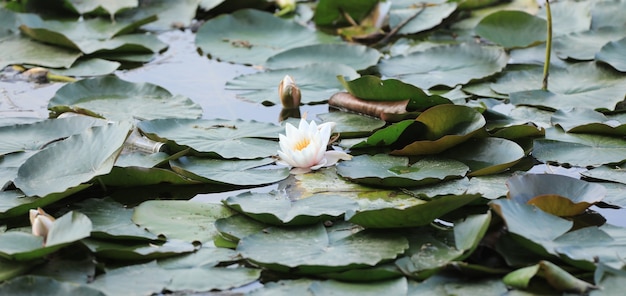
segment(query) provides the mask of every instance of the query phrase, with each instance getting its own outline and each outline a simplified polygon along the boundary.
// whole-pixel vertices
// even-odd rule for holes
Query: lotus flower
[[[29,216],[32,228],[32,234],[36,236],[42,236],[45,245],[47,236],[49,232],[53,222],[55,221],[55,218],[46,213],[43,209],[37,207],[37,210],[31,209],[29,212]]]
[[[288,122],[286,125],[286,135],[280,134],[279,139],[280,150],[278,152],[280,159],[277,163],[293,167],[291,173],[295,174],[299,174],[336,164],[340,159],[345,160],[349,160],[353,157],[346,153],[339,151],[326,151],[330,138],[332,129],[335,124],[331,122],[320,124],[319,126],[312,120],[310,124],[303,118],[301,118],[298,129]]]

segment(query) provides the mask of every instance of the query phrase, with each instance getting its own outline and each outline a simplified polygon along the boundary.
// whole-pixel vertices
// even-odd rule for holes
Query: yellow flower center
[[[308,138],[304,138],[302,139],[296,143],[295,142],[294,148],[295,150],[300,151],[307,147],[310,143],[310,139]]]

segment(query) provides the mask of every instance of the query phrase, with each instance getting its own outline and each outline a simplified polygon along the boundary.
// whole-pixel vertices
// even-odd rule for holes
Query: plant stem
[[[549,0],[546,0],[545,7],[546,7],[547,23],[547,32],[546,49],[544,67],[543,71],[542,90],[547,91],[548,89],[548,81],[550,62],[551,55],[552,39],[552,20],[551,11],[550,7]]]

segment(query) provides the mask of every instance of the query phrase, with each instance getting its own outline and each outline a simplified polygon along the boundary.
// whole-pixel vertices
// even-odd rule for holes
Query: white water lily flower
[[[45,212],[41,208],[37,208],[37,210],[33,209],[29,210],[29,216],[32,228],[32,234],[36,236],[42,236],[44,240],[44,245],[48,234],[52,225],[55,220],[56,219]]]
[[[288,122],[286,125],[286,135],[280,134],[279,139],[280,150],[278,152],[280,159],[277,163],[293,167],[291,172],[295,174],[304,173],[333,165],[340,160],[349,160],[353,157],[345,152],[337,151],[326,151],[327,146],[330,139],[332,129],[335,124],[331,122],[320,124],[319,126],[312,120],[310,124],[302,117],[298,129]]]

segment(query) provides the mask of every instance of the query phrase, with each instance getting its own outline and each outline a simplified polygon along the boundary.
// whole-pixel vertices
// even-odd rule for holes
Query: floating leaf
[[[343,43],[339,44],[317,44],[293,48],[279,53],[269,58],[264,66],[269,69],[275,69],[296,68],[318,63],[322,61],[325,63],[344,64],[356,70],[364,70],[376,64],[382,55],[378,50],[362,45]]]
[[[73,0],[65,0],[64,3],[69,4],[72,9],[81,15],[92,12],[99,9],[103,9],[111,15],[115,15],[119,11],[126,8],[138,7],[138,0],[118,0],[114,1],[100,0],[87,1]]]
[[[109,173],[131,128],[131,123],[123,122],[92,128],[80,134],[74,135],[35,154],[25,161],[18,171],[18,176],[14,181],[15,185],[27,195],[43,197],[53,193],[60,193],[90,180],[97,176]]]
[[[134,213],[132,218],[134,222],[151,232],[158,235],[163,235],[169,239],[177,239],[184,240],[189,242],[196,241],[203,243],[212,240],[217,233],[213,225],[216,219],[227,217],[233,214],[233,211],[222,205],[218,204],[210,204],[188,201],[182,201],[154,200],[144,202],[134,209]]]
[[[385,294],[394,295],[405,295],[408,291],[406,278],[399,278],[385,281],[375,281],[367,283],[352,283],[332,280],[324,281],[317,281],[311,284],[308,290],[317,295],[329,295],[333,294],[350,295],[364,295],[362,296],[371,295],[381,295]]]
[[[18,190],[14,190],[0,191],[0,218],[5,218],[18,216],[26,214],[32,209],[39,207],[44,207],[57,201],[83,190],[91,186],[91,184],[82,184],[69,189],[61,193],[52,193],[43,197],[27,196],[22,192]]]
[[[345,112],[331,112],[329,113],[324,113],[316,115],[324,122],[332,122],[337,123],[333,129],[333,133],[339,134],[342,139],[362,136],[371,134],[371,132],[385,126],[385,121],[357,114]]]
[[[53,68],[69,68],[82,55],[79,51],[75,50],[59,48],[34,41],[28,38],[19,37],[0,39],[0,50],[3,54],[0,58],[0,69],[3,69],[7,66],[17,64],[27,64]]]
[[[514,165],[525,156],[524,150],[519,145],[512,141],[499,138],[482,138],[478,139],[471,139],[444,152],[443,156],[460,161],[468,166],[471,170],[469,177],[499,173],[509,168]]]
[[[499,47],[480,46],[467,44],[445,46],[428,49],[422,52],[417,52],[404,56],[398,56],[379,62],[379,69],[382,74],[389,77],[396,78],[424,89],[439,85],[453,87],[459,84],[465,84],[471,81],[484,78],[500,72],[506,65],[508,58],[503,49]]]
[[[546,129],[546,139],[534,139],[533,150],[533,156],[542,162],[553,161],[584,167],[587,166],[598,166],[604,164],[619,163],[626,159],[626,140],[620,138],[594,134],[580,134],[566,133],[561,130],[556,128]]]
[[[385,154],[378,154],[373,156],[365,155],[356,156],[350,161],[341,162],[337,166],[337,173],[341,176],[355,182],[377,186],[408,187],[417,186],[440,182],[450,178],[462,178],[469,169],[466,165],[458,161],[448,159],[436,158],[425,158],[420,160],[413,164],[409,165],[409,160],[405,157],[390,156]]]
[[[533,46],[546,40],[546,32],[547,22],[538,17],[522,11],[498,11],[487,16],[480,21],[474,30],[478,35],[504,47],[508,49],[515,48]]]
[[[417,117],[416,121],[423,123],[427,127],[422,139],[417,139],[403,148],[393,151],[392,154],[399,155],[415,155],[436,154],[461,143],[472,137],[475,134],[485,125],[485,119],[479,112],[470,107],[455,105],[439,105],[426,110]]]
[[[274,160],[269,158],[253,160],[230,160],[212,159],[192,157],[183,157],[176,160],[171,161],[170,165],[174,171],[191,179],[207,183],[213,183],[229,185],[246,186],[262,185],[274,183],[283,180],[289,176],[289,168],[257,168],[274,163]]]
[[[164,269],[182,269],[196,267],[213,267],[222,262],[232,262],[238,260],[237,253],[231,249],[211,247],[205,245],[192,253],[183,254],[179,256],[158,259],[157,264]]]
[[[44,246],[42,237],[36,236],[26,232],[13,231],[0,234],[0,256],[11,259],[25,261],[41,258],[77,241],[87,237],[89,237],[92,227],[91,221],[84,215],[78,212],[70,212],[55,220],[49,230],[46,242]]]
[[[338,39],[309,29],[294,22],[281,19],[269,13],[253,9],[242,9],[230,14],[226,14],[213,18],[202,25],[196,35],[196,45],[206,54],[213,58],[224,61],[245,64],[262,65],[269,57],[292,48],[323,43],[337,43]],[[249,34],[252,30],[256,34]]]
[[[364,227],[371,228],[392,228],[413,227],[426,225],[445,214],[461,207],[481,197],[477,194],[445,195],[439,196],[427,201],[416,198],[417,197],[395,194],[397,195],[385,197],[363,195],[355,200],[360,203],[361,209],[353,213],[352,212],[346,213],[346,220]]]
[[[587,171],[581,172],[581,175],[594,179],[605,180],[613,182],[618,182],[626,185],[626,169],[623,164],[620,166],[601,166]]]
[[[557,25],[553,25],[552,29],[554,36],[558,36],[570,33],[586,31],[590,29],[592,20],[591,11],[591,3],[587,2],[555,2],[550,4],[551,8],[552,22]],[[543,19],[547,18],[546,13],[545,4],[537,15]],[[559,25],[560,24],[568,24],[566,25]]]
[[[406,111],[412,111],[417,110],[421,111],[433,106],[441,104],[448,104],[452,103],[450,100],[438,95],[430,95],[425,93],[422,89],[395,79],[391,79],[383,80],[375,76],[370,75],[366,75],[348,82],[342,77],[337,77],[343,86],[353,95],[361,99],[369,101],[399,101],[408,100]]]
[[[213,119],[209,120],[200,119],[196,120],[188,119],[163,119],[159,120],[144,121],[137,124],[138,128],[151,137],[163,142],[167,139],[174,142],[178,145],[188,146],[200,153],[226,158],[250,159],[273,156],[278,152],[278,144],[275,140],[280,133],[284,133],[284,128],[273,124],[253,121]]]
[[[178,254],[194,252],[195,248],[193,244],[177,240],[169,240],[162,244],[147,242],[138,242],[132,243],[109,241],[90,239],[83,239],[82,244],[98,257],[103,258],[121,260],[148,260],[165,257],[169,257]]]
[[[626,37],[615,41],[612,41],[606,44],[596,53],[595,58],[597,61],[601,61],[606,63],[610,65],[617,70],[621,72],[626,72],[626,54],[624,54],[626,51]]]
[[[560,292],[570,292],[582,294],[586,293],[590,290],[595,288],[593,285],[579,279],[569,273],[560,267],[549,261],[541,260],[539,264],[519,269],[506,275],[503,280],[508,285],[514,287],[523,289],[527,288],[532,277],[541,274],[551,286]]]
[[[551,120],[553,124],[562,127],[564,131],[576,133],[603,134],[621,136],[626,135],[626,122],[621,122],[618,117],[617,119],[610,118],[599,112],[590,109],[582,108],[573,108],[569,110],[556,110]]]
[[[457,3],[442,3],[438,5],[425,5],[422,7],[412,8],[394,9],[390,11],[389,18],[389,25],[393,28],[404,22],[409,21],[402,26],[398,32],[398,34],[414,34],[429,30],[439,25],[455,11],[457,7]]]
[[[269,226],[268,225],[257,221],[248,217],[248,216],[241,214],[236,214],[231,216],[223,218],[217,219],[214,224],[220,235],[224,238],[228,240],[232,241],[236,244],[243,237],[256,233]]]
[[[358,205],[351,199],[336,195],[330,194],[320,194],[296,200],[292,200],[287,196],[278,192],[262,193],[254,193],[248,192],[232,196],[223,201],[225,205],[254,219],[268,224],[277,225],[308,225],[333,219],[342,215],[347,211],[352,211],[357,209]]]
[[[171,280],[171,275],[166,271],[158,267],[155,261],[149,263],[126,266],[106,271],[106,273],[97,276],[93,282],[87,286],[100,290],[106,295],[150,295],[156,293],[160,293]]]
[[[572,216],[580,214],[593,204],[601,201],[606,193],[606,189],[601,185],[584,181],[574,178],[566,176],[553,174],[526,174],[514,176],[507,180],[507,186],[509,189],[508,197],[518,202],[534,205],[546,212],[559,216]]]
[[[73,64],[70,69],[59,69],[57,68],[49,69],[50,73],[58,75],[69,76],[96,76],[107,75],[112,73],[120,67],[120,63],[97,58],[91,58],[93,59],[80,60]]]
[[[280,228],[274,227],[266,229],[262,232],[245,237],[240,240],[237,250],[243,257],[267,268],[284,271],[292,270],[303,274],[313,274],[342,271],[358,267],[373,266],[384,260],[392,259],[403,252],[408,246],[406,239],[396,234],[372,232],[355,228],[348,232],[344,230],[341,236],[333,235],[333,231],[337,231],[338,227],[351,229],[350,225],[335,225],[330,228],[325,228],[321,223],[304,227]]]
[[[196,14],[199,0],[168,1],[166,0],[153,0],[148,3],[142,3],[137,7],[125,10],[116,15],[116,20],[133,19],[137,19],[144,18],[148,16],[156,15],[158,19],[152,22],[145,24],[141,28],[145,30],[157,31],[168,30],[182,26],[186,27],[190,26]]]
[[[92,234],[93,238],[133,239],[146,240],[156,240],[157,236],[134,224],[132,220],[133,209],[127,208],[109,198],[101,199],[92,198],[79,203],[80,211],[84,214],[91,220],[93,225]]]
[[[60,88],[49,102],[48,107],[51,111],[59,113],[70,111],[76,111],[87,110],[111,120],[127,120],[131,119],[148,120],[163,118],[199,118],[202,113],[201,107],[188,98],[180,96],[173,96],[170,92],[159,86],[148,83],[133,83],[122,80],[115,76],[106,76],[82,80],[68,84]]]
[[[335,77],[340,76],[345,76],[352,80],[360,75],[352,68],[342,64],[324,63],[316,63],[303,66],[299,68],[278,69],[269,71],[243,75],[236,77],[232,80],[227,82],[226,89],[241,91],[238,95],[238,97],[249,101],[271,105],[279,104],[278,83],[287,75],[291,76],[299,87],[302,95],[301,102],[305,104],[324,102],[335,93],[343,88]]]
[[[370,12],[379,2],[374,0],[357,1],[353,0],[340,2],[329,0],[322,0],[317,6],[313,20],[317,26],[332,26],[334,27],[351,25],[348,20],[344,17],[343,13],[347,13],[352,19],[358,22],[367,17]]]
[[[564,59],[587,60],[593,60],[595,56],[607,42],[618,40],[625,36],[622,28],[612,27],[606,27],[599,29],[577,33],[573,33],[559,37],[554,39],[554,50],[558,57]]]
[[[226,290],[248,284],[255,281],[261,276],[261,269],[256,269],[241,267],[234,268],[220,267],[208,267],[199,267],[170,270],[169,271],[172,276],[172,281],[165,287],[170,291],[192,291],[196,292],[218,290]]]

